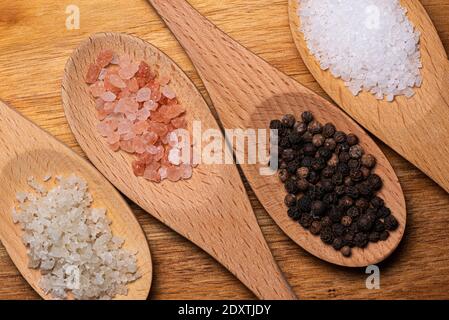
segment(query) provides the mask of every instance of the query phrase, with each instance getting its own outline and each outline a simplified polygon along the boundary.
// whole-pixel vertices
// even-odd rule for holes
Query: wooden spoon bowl
[[[289,9],[290,25],[295,43],[305,64],[320,85],[333,100],[356,121],[424,172],[449,193],[449,147],[447,143],[449,138],[449,63],[444,47],[430,18],[419,0],[402,0],[401,4],[407,9],[408,18],[421,33],[420,44],[423,68],[421,70],[423,81],[421,88],[415,88],[415,95],[409,99],[403,96],[398,97],[392,102],[376,99],[371,93],[363,92],[356,96],[352,95],[342,80],[334,78],[329,71],[322,71],[315,57],[309,53],[303,34],[299,31],[300,21],[297,13],[299,4],[297,0],[289,0]]]
[[[206,251],[229,270],[260,298],[269,299],[295,299],[296,297],[279,270],[264,239],[252,209],[236,167],[232,165],[199,165],[194,171],[191,179],[174,183],[166,180],[159,184],[135,176],[131,167],[132,156],[123,152],[113,152],[102,137],[97,133],[96,126],[98,122],[95,115],[95,104],[85,80],[87,68],[95,59],[102,49],[110,49],[120,55],[127,54],[135,61],[143,60],[153,67],[158,69],[159,74],[171,79],[170,85],[177,94],[179,100],[186,108],[187,124],[191,127],[194,120],[201,121],[202,132],[208,129],[219,129],[217,124],[204,100],[193,84],[177,65],[158,49],[140,39],[129,35],[112,33],[94,34],[77,48],[67,63],[62,85],[62,94],[65,113],[71,128],[80,145],[94,165],[121,191],[140,206],[161,221]]]
[[[271,66],[225,34],[183,0],[148,0],[153,6],[179,41],[191,59],[204,83],[225,128],[260,129],[269,128],[270,120],[280,118],[289,112],[297,117],[305,110],[311,110],[321,123],[333,122],[339,130],[355,133],[359,138],[361,146],[376,157],[378,163],[375,172],[383,178],[384,186],[380,194],[400,224],[399,228],[391,234],[387,241],[371,244],[364,249],[354,249],[351,257],[346,258],[329,246],[323,244],[320,238],[312,235],[287,216],[287,209],[283,203],[286,192],[277,176],[261,176],[259,172],[260,165],[240,165],[243,171],[258,198],[272,218],[288,236],[303,248],[319,258],[342,266],[357,267],[378,263],[390,255],[398,245],[403,235],[406,223],[406,208],[402,190],[394,171],[384,154],[366,132],[337,107]]]
[[[152,262],[147,240],[135,216],[125,201],[112,185],[90,164],[67,147],[8,107],[0,101],[0,145],[3,151],[0,156],[0,221],[0,238],[8,253],[20,272],[37,293],[44,299],[52,299],[38,285],[41,275],[38,270],[28,268],[27,249],[21,239],[23,233],[19,225],[13,223],[11,212],[12,208],[17,204],[16,193],[22,191],[33,192],[26,179],[31,176],[35,177],[38,182],[49,173],[54,177],[58,175],[67,177],[74,174],[84,179],[88,183],[89,191],[93,196],[93,207],[107,208],[107,217],[112,220],[111,229],[115,235],[125,240],[124,247],[131,250],[137,250],[138,267],[143,277],[128,285],[129,291],[127,296],[116,296],[115,299],[146,299],[150,290],[152,279]],[[46,183],[42,182],[43,185],[51,186],[50,182]]]

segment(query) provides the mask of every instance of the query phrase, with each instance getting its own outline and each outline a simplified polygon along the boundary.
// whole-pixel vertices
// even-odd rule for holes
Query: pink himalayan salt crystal
[[[159,80],[159,82],[161,86],[165,86],[169,84],[170,80],[171,79],[167,76],[161,76]]]
[[[132,127],[132,131],[137,135],[139,135],[143,134],[146,130],[148,126],[148,123],[145,121],[138,121],[134,123]]]
[[[114,74],[113,74],[109,76],[109,80],[112,85],[117,88],[123,89],[127,87],[127,85],[118,75]]]
[[[148,130],[155,133],[160,137],[164,137],[167,134],[168,130],[167,126],[161,123],[151,121],[151,119],[150,118]]]
[[[98,123],[96,127],[97,129],[97,131],[101,136],[106,137],[110,136],[113,132],[114,131],[109,123],[103,121],[103,122]]]
[[[158,103],[156,103],[156,102],[152,100],[149,100],[144,103],[144,107],[148,108],[150,111],[154,111],[155,110],[159,107]]]
[[[107,142],[112,145],[113,144],[118,143],[120,140],[120,135],[116,132],[114,132],[110,134],[107,138]]]
[[[121,69],[119,70],[118,75],[124,80],[128,80],[132,78],[137,72],[139,68],[139,66],[138,65],[134,63],[129,63],[131,64],[122,65],[120,64]]]
[[[193,169],[191,165],[189,164],[181,164],[182,175],[182,179],[189,179],[191,178],[193,173]]]
[[[137,91],[136,100],[138,102],[145,102],[149,100],[150,100],[151,94],[151,90],[147,87],[142,87],[144,88],[139,89],[138,93]]]
[[[127,85],[127,89],[128,88],[130,92],[135,93],[139,90],[139,87],[138,82],[136,78],[132,78],[132,79],[126,81]]]
[[[143,108],[137,111],[136,115],[138,120],[144,121],[148,119],[150,117],[151,113],[151,112],[147,107],[143,107]]]
[[[148,147],[152,146],[156,143],[159,138],[158,135],[153,132],[145,132],[142,136],[142,138],[144,141],[148,146]]]
[[[141,154],[145,153],[146,149],[146,146],[142,139],[140,137],[136,136],[137,137],[134,137],[132,141],[133,141],[133,146],[136,153]]]
[[[112,102],[106,102],[103,107],[104,111],[110,113],[114,112],[115,106],[116,108],[116,103]]]
[[[133,171],[136,176],[143,176],[143,175],[145,171],[146,164],[143,162],[138,160],[134,160],[132,163],[132,167]]]
[[[116,97],[117,97],[114,93],[110,91],[108,91],[104,92],[101,96],[101,98],[106,102],[110,102],[115,101]]]
[[[105,104],[104,100],[100,99],[102,98],[97,98],[95,101],[95,106],[96,110],[102,110]]]
[[[130,57],[128,56],[130,55],[122,55],[120,56],[119,57],[119,61],[118,63],[120,68],[122,68],[132,63],[132,61]]]
[[[161,91],[163,95],[169,99],[174,99],[176,96],[175,92],[167,85],[166,85],[162,87],[162,91]]]
[[[175,166],[171,166],[167,168],[167,179],[173,182],[179,181],[182,178],[183,174],[183,170],[179,167]]]
[[[110,149],[113,149],[111,150],[115,152],[118,151],[120,148],[120,142],[118,142],[114,144],[109,144]]]
[[[114,56],[114,54],[112,50],[106,49],[108,50],[105,50],[101,51],[96,60],[96,64],[102,68],[103,68],[110,64]]]
[[[184,116],[180,116],[180,117],[175,118],[171,120],[171,124],[176,128],[184,128],[186,125],[186,121]]]
[[[86,83],[91,84],[95,83],[97,80],[102,68],[99,66],[95,64],[90,64],[88,68],[87,74],[86,77]]]
[[[119,121],[118,125],[118,129],[117,130],[119,134],[125,134],[131,131],[132,129],[132,122],[126,119],[122,119],[124,120]]]
[[[131,131],[126,133],[121,135],[121,139],[124,140],[131,140],[137,135],[133,132]]]
[[[132,141],[133,140],[121,140],[120,143],[120,148],[124,151],[128,153],[134,153],[134,147]]]
[[[104,80],[106,76],[107,72],[107,69],[103,68],[103,70],[102,68],[98,77],[98,80]]]
[[[158,171],[159,174],[161,178],[161,180],[165,180],[167,177],[167,167],[165,166],[161,166]]]

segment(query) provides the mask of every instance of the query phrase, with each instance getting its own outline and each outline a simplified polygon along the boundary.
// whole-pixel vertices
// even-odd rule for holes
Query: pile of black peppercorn
[[[382,199],[375,195],[383,186],[381,178],[372,171],[376,164],[376,160],[371,154],[365,154],[356,135],[337,131],[333,123],[322,124],[315,120],[311,112],[306,111],[301,116],[301,120],[297,121],[293,115],[286,115],[280,120],[271,120],[270,129],[277,129],[279,137],[279,176],[288,193],[285,198],[289,216],[313,234],[318,235],[325,244],[332,245],[335,250],[340,250],[344,256],[350,256],[353,247],[366,247],[368,243],[386,240],[389,236],[389,232],[398,228],[398,222]]]

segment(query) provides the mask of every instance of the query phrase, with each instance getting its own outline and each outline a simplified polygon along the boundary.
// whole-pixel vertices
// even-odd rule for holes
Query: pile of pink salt
[[[132,163],[133,172],[137,176],[141,176],[150,181],[159,182],[165,179],[172,181],[188,179],[192,176],[192,170],[191,157],[182,154],[183,149],[180,131],[186,128],[185,109],[178,101],[175,93],[169,85],[170,79],[158,76],[146,62],[135,63],[127,56],[117,56],[112,50],[105,50],[100,53],[95,62],[89,66],[85,81],[90,85],[90,91],[95,99],[97,117],[100,122],[97,126],[98,133],[104,137],[111,148],[115,151],[122,150],[137,157]],[[187,145],[190,152],[192,145]]]

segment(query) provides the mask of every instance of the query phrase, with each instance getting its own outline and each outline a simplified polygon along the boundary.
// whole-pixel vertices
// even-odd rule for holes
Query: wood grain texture
[[[285,280],[274,260],[257,222],[236,167],[232,165],[210,164],[201,164],[195,168],[192,178],[174,183],[168,180],[157,184],[134,175],[131,164],[134,157],[124,152],[114,152],[96,129],[98,122],[96,115],[95,102],[84,79],[89,66],[96,58],[102,50],[110,49],[119,55],[127,54],[135,61],[146,61],[160,76],[170,78],[170,87],[176,92],[178,100],[186,109],[186,119],[189,132],[193,132],[193,121],[200,121],[202,132],[212,129],[220,130],[202,96],[178,66],[158,49],[138,38],[126,34],[112,33],[100,33],[91,36],[78,47],[67,62],[62,83],[62,97],[65,113],[70,126],[82,148],[98,170],[128,197],[162,222],[196,244],[214,257],[262,299],[297,299]]]
[[[343,81],[335,79],[329,71],[323,71],[320,67],[318,62],[309,52],[303,34],[299,30],[300,20],[297,13],[299,5],[298,0],[289,0],[289,16],[293,38],[304,62],[321,86],[339,106],[364,127],[415,165],[445,189],[449,193],[449,146],[447,142],[449,138],[449,62],[442,43],[432,22],[419,0],[402,0],[401,4],[406,8],[408,17],[415,27],[421,33],[420,46],[421,53],[423,85],[419,88],[415,88],[415,94],[412,98],[408,99],[403,96],[397,97],[390,103],[383,100],[377,100],[371,93],[363,92],[355,98],[345,86]]]
[[[398,245],[403,235],[406,223],[406,212],[404,196],[394,171],[382,152],[374,142],[356,123],[337,107],[271,66],[226,35],[193,8],[185,0],[149,0],[186,51],[200,75],[225,128],[258,129],[267,129],[271,120],[280,118],[285,114],[295,114],[298,119],[303,111],[310,110],[321,123],[333,122],[339,130],[355,133],[359,138],[361,146],[369,153],[375,155],[377,160],[376,173],[383,177],[384,187],[380,193],[400,223],[398,230],[392,233],[387,241],[368,245],[365,249],[355,248],[350,258],[345,258],[341,253],[326,245],[320,239],[301,227],[286,215],[286,206],[282,204],[286,193],[277,175],[265,176],[260,174],[261,164],[251,165],[242,163],[241,167],[252,188],[268,213],[287,235],[303,248],[322,259],[342,266],[359,267],[378,263],[390,255]]]
[[[27,182],[28,177],[34,177],[39,182],[51,188],[51,182],[45,184],[41,179],[49,173],[54,177],[58,175],[68,177],[74,174],[88,182],[89,191],[94,198],[93,207],[107,208],[107,216],[112,221],[111,228],[113,234],[125,240],[124,248],[137,251],[137,264],[142,275],[140,279],[128,285],[129,292],[127,296],[117,296],[116,299],[146,299],[150,290],[152,278],[152,266],[151,257],[147,241],[140,225],[126,202],[116,190],[93,166],[70,149],[24,118],[0,101],[0,146],[3,150],[0,156],[0,222],[0,239],[17,267],[33,288],[45,299],[53,298],[44,292],[38,285],[41,275],[38,270],[28,268],[27,248],[22,241],[22,231],[19,225],[13,223],[11,211],[17,205],[16,192],[33,192]]]
[[[105,31],[129,32],[150,42],[168,54],[194,81],[209,104],[210,102],[203,85],[183,50],[146,0],[116,0],[76,1],[81,11],[81,30],[65,30],[65,6],[74,2],[40,0],[31,1],[19,0],[2,4],[0,19],[0,74],[4,80],[0,83],[0,97],[14,105],[21,112],[84,156],[65,120],[60,95],[61,80],[67,58],[80,42],[93,33]],[[247,183],[245,185],[260,225],[276,260],[296,292],[302,299],[402,299],[449,299],[449,253],[447,248],[449,197],[444,191],[412,165],[386,146],[380,143],[382,149],[392,164],[405,194],[408,216],[406,232],[398,249],[385,261],[379,265],[381,274],[381,290],[367,290],[365,269],[352,269],[337,267],[320,260],[300,248],[281,231],[262,207]],[[131,205],[148,238],[152,254],[154,275],[150,299],[253,299],[254,295],[229,272],[203,251],[137,207]],[[279,69],[329,100],[329,98],[313,78],[302,61],[293,42],[289,28],[287,0],[189,0],[191,4],[229,35]],[[20,275],[0,244],[0,299],[36,299],[37,295]],[[422,0],[424,5],[437,29],[447,52],[449,51],[449,0]]]

